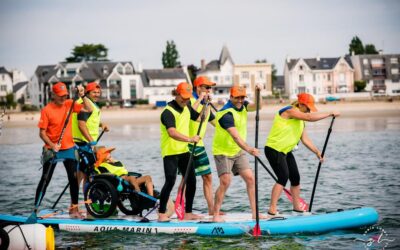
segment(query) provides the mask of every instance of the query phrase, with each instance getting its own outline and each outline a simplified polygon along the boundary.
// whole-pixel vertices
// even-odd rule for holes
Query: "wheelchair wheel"
[[[139,200],[137,195],[135,194],[121,194],[118,203],[118,207],[124,214],[129,215],[140,215],[143,209],[139,204]]]
[[[94,217],[99,218],[105,218],[111,216],[115,212],[118,200],[118,193],[114,186],[108,181],[104,179],[94,179],[89,185],[85,194],[85,200],[91,199],[91,203],[86,203],[85,205],[88,212],[90,214]]]

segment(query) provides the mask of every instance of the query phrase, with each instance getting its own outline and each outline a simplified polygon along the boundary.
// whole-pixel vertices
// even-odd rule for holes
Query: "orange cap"
[[[53,93],[54,93],[58,96],[63,96],[68,95],[67,87],[66,87],[65,83],[61,82],[57,82],[57,83],[53,85],[52,89]]]
[[[306,105],[311,111],[316,112],[317,110],[314,104],[315,102],[313,96],[309,94],[305,93],[301,93],[299,94],[298,95],[298,103],[300,103]]]
[[[230,95],[234,97],[238,97],[242,96],[246,97],[247,96],[246,93],[246,88],[242,86],[236,85],[232,87],[231,87],[230,91]]]
[[[88,83],[86,86],[85,91],[88,92],[89,92],[96,89],[100,89],[100,85],[99,84],[95,82],[90,82],[92,83]]]
[[[192,86],[188,83],[184,82],[180,82],[182,83],[179,83],[176,89],[176,91],[182,98],[187,99],[191,97],[192,95],[192,90],[193,92]]]
[[[217,85],[216,84],[216,83],[209,81],[209,79],[205,76],[201,76],[197,77],[194,81],[194,87],[198,87],[202,85],[213,86]]]
[[[107,159],[108,154],[114,150],[115,150],[115,147],[107,148],[103,147],[103,148],[98,149],[96,155],[97,160],[96,161],[95,166],[97,167]]]

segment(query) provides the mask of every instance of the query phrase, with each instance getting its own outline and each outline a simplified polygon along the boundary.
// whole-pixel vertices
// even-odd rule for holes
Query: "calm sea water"
[[[314,212],[322,212],[366,206],[374,207],[381,216],[377,225],[387,232],[387,239],[393,240],[387,248],[400,249],[400,195],[400,117],[380,118],[340,118],[336,119],[326,152],[326,161],[322,166],[313,207]],[[261,248],[284,249],[365,249],[365,245],[356,239],[366,239],[363,235],[368,228],[360,228],[352,230],[331,232],[324,234],[304,234],[273,236],[264,236],[256,240],[250,236],[223,238],[212,238],[183,235],[138,235],[125,233],[111,232],[96,234],[78,234],[63,232],[56,232],[56,248],[61,249],[73,248],[100,249],[225,249],[257,249]],[[39,159],[42,145],[36,128],[11,128],[3,127],[0,143],[0,213],[30,214],[33,206],[34,193],[41,174]],[[143,125],[128,124],[121,126],[113,126],[111,132],[103,136],[101,144],[108,146],[117,146],[114,157],[124,162],[130,170],[152,175],[156,189],[160,190],[164,181],[159,145],[159,124]],[[300,169],[302,181],[302,197],[309,201],[318,163],[317,158],[301,145],[295,155]],[[224,211],[250,211],[243,181],[235,176],[222,207]],[[68,183],[64,167],[60,164],[56,169],[45,198],[41,207],[50,207],[55,201],[63,188]],[[273,184],[272,180],[264,170],[259,169],[259,182],[260,210],[265,213],[268,207],[270,191]],[[326,136],[330,121],[328,119],[315,123],[308,123],[307,127],[309,135],[321,150]],[[206,207],[202,192],[202,179],[198,178],[197,192],[194,207],[205,213]],[[260,122],[259,145],[261,152],[272,121],[263,120]],[[249,127],[248,142],[254,146],[254,120],[249,118]],[[283,195],[279,202],[279,209],[283,211],[292,209],[290,204]],[[69,195],[65,194],[57,207],[66,208],[69,203]],[[212,137],[205,138],[206,146],[210,148]],[[214,191],[219,179],[214,175]],[[369,236],[378,235],[378,231],[369,232]],[[176,189],[171,196],[175,197]],[[212,166],[214,162],[211,156]]]

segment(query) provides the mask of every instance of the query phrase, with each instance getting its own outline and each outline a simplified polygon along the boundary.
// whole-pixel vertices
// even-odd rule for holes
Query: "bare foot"
[[[82,219],[84,218],[83,214],[80,212],[78,206],[72,206],[69,211],[69,215],[71,218],[75,218]]]
[[[184,220],[198,220],[204,218],[204,216],[198,215],[191,213],[185,213],[184,218]]]
[[[213,222],[225,222],[220,215],[215,215],[217,216],[213,216]]]
[[[226,215],[226,213],[221,211],[220,211],[218,215]],[[213,212],[209,212],[209,215],[214,215],[214,213]]]
[[[158,222],[166,222],[170,221],[170,218],[164,213],[159,213]]]

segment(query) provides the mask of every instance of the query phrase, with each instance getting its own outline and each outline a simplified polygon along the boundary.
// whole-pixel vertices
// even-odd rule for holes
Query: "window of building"
[[[390,58],[391,65],[392,64],[398,64],[398,58],[394,57]]]
[[[304,82],[304,75],[300,74],[299,76],[299,80],[300,82]]]
[[[366,65],[368,65],[368,59],[366,58],[363,59],[363,64]]]
[[[2,73],[1,77],[4,82],[5,79],[5,75],[3,74]]]
[[[303,66],[301,64],[299,67],[299,70],[303,70]]]
[[[345,74],[344,73],[340,73],[339,76],[339,81],[340,83],[344,83],[345,81]]]
[[[374,67],[384,67],[384,62],[382,58],[373,58],[375,59],[371,59],[371,66]]]
[[[244,79],[249,79],[249,72],[248,71],[244,71],[242,72],[241,73],[241,78]]]
[[[391,70],[391,74],[395,75],[398,74],[399,74],[399,69],[397,68],[392,68]]]
[[[123,74],[123,67],[122,66],[118,66],[117,69],[117,71],[119,74]]]
[[[263,79],[264,77],[263,71],[258,71],[257,74],[259,79]]]
[[[215,82],[218,82],[218,76],[214,76],[213,78]]]
[[[399,83],[399,81],[400,83],[399,78],[394,78],[393,80],[392,78],[392,83]]]
[[[0,91],[7,91],[7,86],[5,85],[0,85]]]
[[[225,82],[229,83],[231,81],[231,77],[229,76],[225,76]]]
[[[330,81],[331,81],[331,75],[329,74],[327,74],[327,80]]]
[[[364,71],[364,75],[367,76],[369,76],[369,70],[365,69]]]
[[[317,74],[313,73],[313,80],[315,83],[316,79],[316,75]]]
[[[317,93],[317,88],[315,87],[313,87],[313,94],[316,95]]]
[[[306,88],[304,87],[298,87],[298,93],[305,93],[306,92]]]

